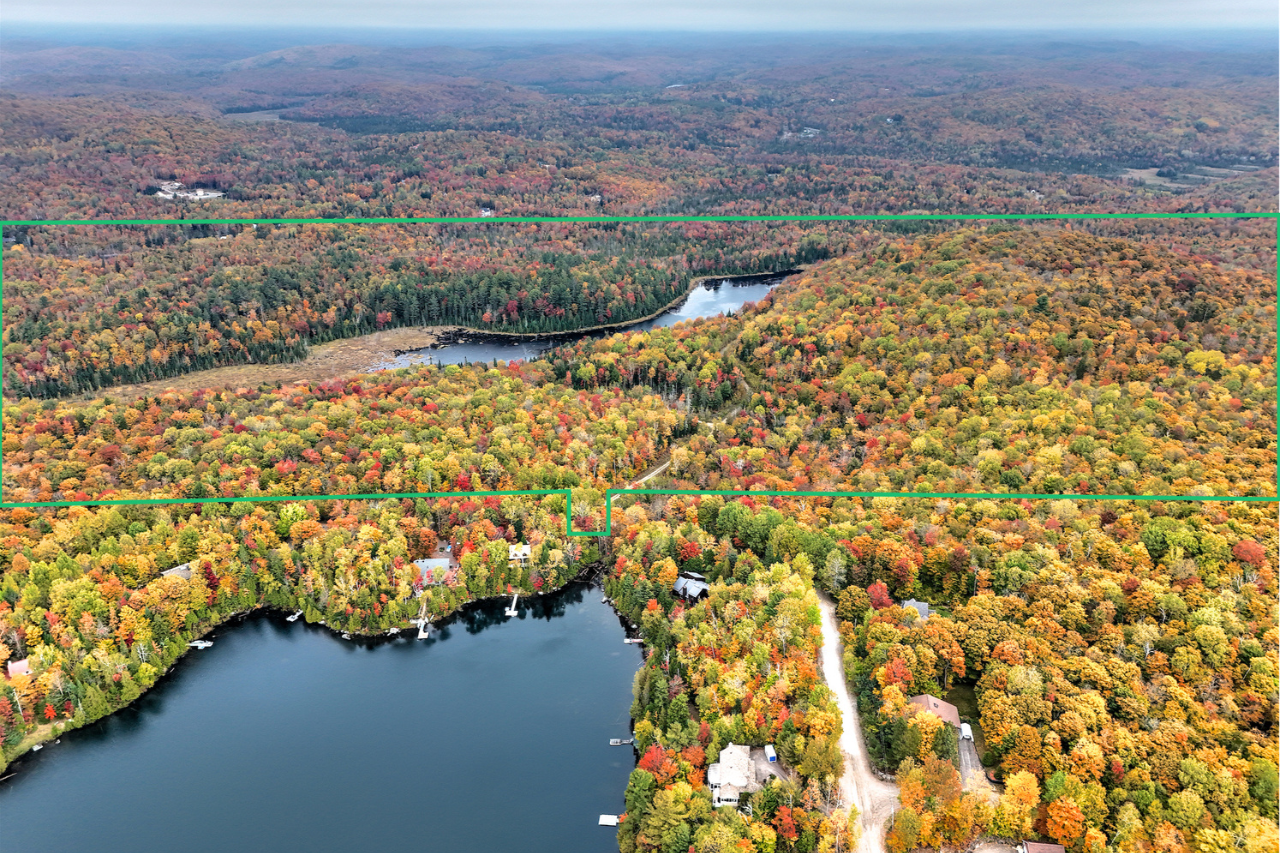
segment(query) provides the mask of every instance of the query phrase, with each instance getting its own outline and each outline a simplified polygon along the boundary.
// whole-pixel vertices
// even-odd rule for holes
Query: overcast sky
[[[91,24],[214,25],[222,28],[247,26],[368,27],[404,27],[433,29],[574,30],[864,31],[875,30],[930,31],[981,28],[1017,29],[1174,28],[1196,27],[1276,29],[1278,16],[1276,0],[220,0],[208,3],[167,0],[5,0],[0,22]]]

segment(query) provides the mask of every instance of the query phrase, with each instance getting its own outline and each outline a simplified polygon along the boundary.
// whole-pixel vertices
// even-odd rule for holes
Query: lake
[[[351,643],[321,627],[286,622],[280,614],[257,614],[217,629],[211,649],[191,652],[132,706],[10,765],[15,776],[0,785],[4,850],[222,852],[235,849],[286,851],[616,851],[616,829],[598,826],[599,814],[619,814],[634,755],[630,747],[609,747],[610,737],[628,738],[632,679],[642,660],[638,646],[625,645],[622,623],[595,588],[577,581],[555,594],[520,601],[518,618],[503,616],[509,598],[473,604],[454,616],[430,638]]]
[[[459,364],[501,361],[533,360],[559,345],[586,338],[600,338],[623,332],[642,331],[675,325],[680,322],[740,310],[745,304],[763,299],[779,283],[796,271],[788,271],[777,275],[718,278],[695,287],[681,304],[654,318],[619,328],[581,333],[569,333],[541,339],[517,339],[510,341],[477,333],[481,339],[402,354],[384,361],[376,369],[389,369],[424,364]]]

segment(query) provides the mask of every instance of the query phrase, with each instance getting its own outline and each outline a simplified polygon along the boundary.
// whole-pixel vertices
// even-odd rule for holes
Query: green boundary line
[[[710,215],[570,216],[406,217],[306,218],[168,219],[74,220],[0,220],[0,226],[151,225],[316,224],[421,224],[596,223],[763,222],[805,221],[910,221],[1045,220],[1209,218],[1232,219],[1280,219],[1280,212],[1199,212],[1195,213],[1034,213],[1010,214],[872,214]]]
[[[0,509],[59,507],[187,505],[264,502],[269,503],[327,500],[395,500],[429,498],[451,498],[561,495],[565,497],[566,535],[572,537],[611,536],[613,499],[622,495],[702,495],[817,498],[822,499],[891,497],[895,498],[991,500],[1077,500],[1180,501],[1248,503],[1280,503],[1280,497],[1262,496],[1215,496],[1087,494],[956,493],[833,491],[715,490],[679,489],[606,488],[605,495],[606,526],[604,531],[573,531],[571,526],[572,514],[572,489],[478,491],[468,492],[426,492],[314,495],[264,495],[212,498],[109,499],[41,502],[0,502]]]
[[[562,217],[402,217],[334,219],[313,218],[271,219],[44,220],[0,220],[0,230],[12,226],[143,225],[327,224],[578,223],[781,222],[934,221],[955,222],[1001,220],[1050,220],[1271,219],[1276,222],[1277,254],[1280,258],[1280,212],[1203,212],[1199,213],[1069,213],[1047,214],[920,214],[782,215]],[[31,502],[0,502],[0,509],[88,506],[192,504],[256,501],[275,502],[310,500],[360,500],[457,497],[464,495],[479,497],[564,494],[566,498],[566,536],[610,536],[613,494],[701,494],[815,497],[898,498],[1000,500],[1181,500],[1207,502],[1280,502],[1280,457],[1276,474],[1277,496],[1112,495],[895,492],[833,492],[718,490],[605,489],[606,529],[600,532],[574,532],[571,528],[571,489],[549,490],[433,493],[399,493],[344,495],[258,496],[179,499],[170,498]],[[0,318],[3,314],[3,250],[0,246]],[[1280,343],[1280,309],[1277,313],[1277,339]],[[1277,397],[1280,401],[1280,368],[1277,372]],[[2,490],[3,458],[0,452],[0,486]],[[1277,411],[1276,433],[1280,436],[1280,410]],[[3,418],[3,397],[0,393],[0,426]],[[3,382],[3,362],[0,358],[0,388]]]

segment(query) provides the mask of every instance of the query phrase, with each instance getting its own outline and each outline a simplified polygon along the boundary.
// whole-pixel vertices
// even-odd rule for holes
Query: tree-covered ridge
[[[993,228],[889,241],[816,267],[775,291],[768,302],[731,320],[742,332],[730,345],[719,335],[698,346],[714,325],[696,324],[630,352],[623,338],[586,344],[556,370],[591,386],[581,362],[589,360],[600,384],[631,376],[628,367],[667,351],[693,401],[714,403],[726,380],[751,389],[737,418],[714,436],[700,436],[678,451],[673,463],[683,478],[705,489],[739,476],[768,487],[897,491],[1274,495],[1275,449],[1275,274],[1223,267],[1198,256],[1169,252],[1139,241]]]
[[[746,274],[784,269],[839,252],[846,239],[843,226],[816,229],[688,224],[655,228],[543,226],[512,228],[401,226],[349,226],[237,227],[203,237],[169,228],[89,229],[123,244],[107,257],[75,257],[84,236],[47,228],[24,231],[23,242],[5,252],[4,348],[6,387],[9,394],[41,397],[99,390],[120,383],[145,381],[228,364],[288,362],[304,358],[310,345],[393,327],[451,325],[522,334],[553,333],[650,317],[687,292],[695,276],[709,273]]]
[[[418,491],[470,491],[504,489],[605,488],[650,466],[670,440],[689,430],[687,417],[657,396],[642,391],[589,393],[546,382],[545,368],[538,364],[486,370],[453,366],[381,373],[359,379],[266,391],[172,393],[127,404],[101,400],[85,406],[60,403],[48,409],[32,401],[5,406],[5,498],[10,501],[108,497],[234,497],[258,494],[340,494]]]
[[[479,106],[434,103],[414,113],[412,89],[371,87],[317,100],[284,116],[324,121],[343,130],[290,121],[238,124],[219,117],[206,100],[139,93],[126,97],[5,97],[0,122],[0,204],[7,219],[178,218],[173,201],[146,194],[167,179],[226,192],[223,198],[180,205],[183,215],[238,217],[476,216],[485,206],[507,216],[665,213],[1044,212],[1075,210],[1274,210],[1275,116],[1273,80],[1107,91],[1046,81],[1009,81],[979,92],[963,85],[943,94],[935,75],[906,90],[900,77],[920,74],[920,67],[901,67],[891,95],[861,75],[826,70],[822,81],[787,79],[758,84],[722,81],[684,90],[604,92],[570,98],[538,95],[516,107],[504,96]],[[1199,163],[1262,169],[1215,186],[1141,187],[1114,176],[1121,167],[1153,164],[1193,170]]]
[[[812,567],[807,558],[764,560],[767,534],[783,517],[771,507],[735,504],[726,512],[721,501],[672,499],[651,508],[639,503],[615,515],[612,568],[604,586],[620,611],[638,624],[645,641],[646,664],[636,675],[632,710],[637,748],[643,756],[627,788],[627,816],[618,835],[621,851],[724,849],[800,851],[851,849],[856,839],[856,810],[836,809],[837,783],[844,769],[838,741],[842,726],[839,710],[818,672],[817,653],[822,641]],[[776,781],[750,796],[751,811],[747,817],[727,807],[712,811],[705,770],[728,744],[775,745],[783,765],[795,769],[795,777]],[[680,571],[699,572],[710,580],[709,599],[685,603],[671,591]],[[747,545],[737,538],[738,524],[766,534]]]

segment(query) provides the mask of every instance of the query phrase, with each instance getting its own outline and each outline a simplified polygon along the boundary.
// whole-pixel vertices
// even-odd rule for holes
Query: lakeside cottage
[[[707,771],[707,780],[712,792],[714,806],[729,805],[738,806],[742,793],[749,793],[759,790],[751,764],[750,750],[748,746],[731,743],[720,752],[718,762],[710,764]]]
[[[7,662],[7,674],[10,679],[19,674],[25,674],[30,675],[31,671],[28,657],[20,660]]]
[[[776,752],[771,743],[763,748],[731,743],[720,751],[718,761],[709,765],[707,769],[707,781],[712,790],[713,806],[717,807],[726,805],[739,806],[743,794],[748,794],[761,790],[771,776],[783,778],[777,760]]]
[[[694,601],[709,596],[709,587],[703,575],[692,572],[682,572],[673,585],[673,593],[687,600]]]
[[[933,713],[945,722],[958,729],[962,725],[957,707],[933,696],[922,694],[910,698],[909,703],[919,708]]]
[[[450,568],[450,562],[448,558],[414,559],[413,564],[418,571],[421,580],[424,586],[434,586],[442,584],[445,576]]]
[[[509,561],[517,564],[522,567],[527,566],[531,556],[531,545],[526,543],[524,544],[509,545]]]

